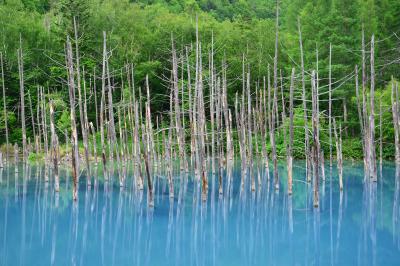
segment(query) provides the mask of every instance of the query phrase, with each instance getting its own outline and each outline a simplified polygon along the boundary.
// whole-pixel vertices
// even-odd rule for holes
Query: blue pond
[[[93,178],[99,180],[91,189],[87,189],[84,173],[80,179],[78,202],[72,200],[70,172],[67,168],[61,168],[61,190],[59,194],[54,193],[51,171],[49,184],[44,182],[45,167],[40,165],[18,165],[18,174],[12,164],[0,170],[0,265],[224,265],[400,265],[400,200],[399,177],[394,164],[384,163],[377,183],[363,182],[363,164],[346,162],[344,166],[344,190],[340,194],[335,166],[331,173],[326,166],[326,179],[320,183],[320,209],[312,208],[312,185],[305,182],[304,162],[295,162],[294,191],[292,197],[286,194],[286,171],[284,163],[280,165],[280,191],[275,191],[272,181],[268,181],[263,170],[255,169],[254,174],[262,180],[262,186],[251,193],[248,176],[242,193],[240,187],[241,172],[238,166],[232,169],[230,186],[224,171],[224,195],[218,194],[218,179],[210,175],[208,199],[204,203],[201,199],[201,188],[191,173],[184,175],[175,175],[175,196],[172,201],[168,194],[168,185],[164,175],[154,173],[154,209],[147,206],[147,185],[143,191],[134,190],[132,184],[132,169],[128,170],[127,188],[120,190],[116,174],[110,183],[103,182],[102,168],[94,168]]]

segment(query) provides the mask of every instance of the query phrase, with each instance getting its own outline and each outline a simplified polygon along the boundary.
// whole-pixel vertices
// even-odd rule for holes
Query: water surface
[[[280,167],[280,190],[276,193],[272,181],[268,182],[264,171],[260,168],[253,171],[257,181],[259,173],[263,185],[251,193],[248,176],[243,192],[240,188],[241,171],[239,167],[234,167],[231,174],[224,171],[224,195],[218,193],[218,179],[211,175],[207,202],[201,201],[201,188],[191,174],[175,174],[175,198],[170,200],[166,179],[162,173],[155,172],[155,208],[147,207],[147,190],[137,191],[132,184],[132,169],[128,170],[128,181],[125,189],[120,189],[116,174],[110,183],[104,183],[102,168],[94,168],[93,177],[99,181],[88,190],[84,172],[80,179],[78,202],[72,200],[70,173],[68,169],[61,168],[61,190],[59,194],[54,193],[51,171],[49,183],[43,182],[46,170],[43,165],[19,165],[17,174],[12,163],[0,170],[0,265],[230,265],[400,265],[400,236],[399,181],[393,164],[384,163],[378,183],[363,182],[363,168],[362,164],[346,163],[344,169],[344,191],[340,193],[335,169],[326,168],[326,180],[320,185],[320,209],[312,208],[312,185],[306,183],[303,162],[295,162],[294,191],[292,197],[286,194],[286,171],[283,163]]]

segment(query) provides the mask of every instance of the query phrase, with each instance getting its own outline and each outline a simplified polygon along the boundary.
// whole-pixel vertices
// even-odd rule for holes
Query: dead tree
[[[210,65],[210,117],[211,129],[210,127],[211,133],[211,164],[212,172],[214,175],[216,170],[215,167],[215,115],[215,87],[214,66],[214,36],[212,31],[211,44]]]
[[[103,32],[103,50],[102,71],[102,89],[101,93],[100,112],[100,122],[101,144],[101,153],[103,165],[103,169],[104,173],[107,173],[107,164],[105,148],[105,135],[104,131],[105,117],[105,100],[106,74],[106,59],[107,55],[106,40],[106,34],[107,33]],[[105,176],[105,180],[109,179],[108,178],[106,174]]]
[[[15,173],[18,173],[18,169],[19,157],[19,150],[18,145],[16,142],[14,145],[14,157],[15,169]]]
[[[362,30],[362,100],[363,102],[362,107],[363,121],[364,127],[363,125],[364,131],[362,135],[363,136],[364,150],[364,162],[365,176],[369,176],[370,168],[370,144],[369,140],[370,134],[370,125],[368,122],[367,96],[366,89],[367,84],[366,63],[366,51],[365,46],[364,27]]]
[[[153,191],[153,187],[152,178],[150,170],[150,166],[149,159],[150,161],[150,156],[148,152],[150,149],[149,145],[150,145],[146,139],[146,134],[147,136],[148,132],[146,132],[146,127],[143,123],[142,126],[142,142],[144,147],[143,148],[143,159],[145,163],[145,169],[147,177],[148,193],[148,203],[149,207],[153,207],[154,205]]]
[[[92,122],[89,123],[90,127],[91,131],[92,131],[93,143],[93,150],[94,162],[96,166],[98,162],[97,159],[97,153],[96,136],[96,132],[95,130]]]
[[[343,188],[343,167],[342,156],[341,137],[341,125],[339,128],[339,135],[338,135],[336,126],[336,122],[334,118],[333,121],[334,131],[336,143],[336,149],[337,165],[339,180],[339,188],[342,192]]]
[[[179,152],[180,162],[180,166],[181,170],[187,169],[187,165],[185,151],[184,129],[182,127],[181,117],[180,110],[178,78],[178,62],[173,38],[171,35],[172,55],[172,85],[174,102],[175,112],[175,123]]]
[[[18,59],[19,77],[20,97],[20,106],[21,114],[22,130],[22,134],[23,154],[23,160],[24,162],[27,158],[27,142],[26,135],[25,114],[25,107],[24,94],[25,96],[24,87],[24,74],[23,59],[22,44],[22,40],[20,36],[20,47],[17,52],[18,54]]]
[[[268,117],[269,115],[267,112],[267,104],[266,99],[267,95],[266,80],[264,75],[263,80],[263,97],[262,101],[263,101],[262,105],[263,105],[261,118],[262,118],[261,124],[262,126],[262,143],[261,141],[262,147],[262,154],[263,160],[265,163],[265,171],[267,178],[268,182],[270,180],[269,171],[269,161],[268,154],[266,148],[266,142],[269,119]]]
[[[227,74],[226,76],[227,66],[224,57],[222,64],[222,91],[221,98],[222,108],[224,116],[225,127],[226,131],[226,142],[227,160],[232,161],[234,156],[233,143],[231,128],[231,125],[229,115],[230,111],[228,107],[227,94]]]
[[[72,135],[71,133],[72,151],[72,166],[73,188],[73,200],[77,200],[78,196],[78,192],[77,188],[78,184],[77,179],[78,181],[79,166],[78,162],[79,160],[78,141],[76,124],[75,117],[75,77],[74,79],[75,74],[73,60],[72,46],[68,35],[67,37],[67,56],[68,80],[69,92],[70,106],[71,112],[70,110],[71,129]]]
[[[107,53],[106,38],[106,34],[105,31],[103,35],[104,37],[104,51],[106,52],[105,61],[107,82],[108,100],[108,112],[109,124],[108,131],[109,149],[110,153],[109,155],[112,159],[115,151],[117,162],[117,167],[119,175],[120,186],[124,186],[124,181],[120,171],[120,161],[119,150],[116,135],[114,117],[113,101],[112,92],[113,88],[111,84],[111,78]]]
[[[35,151],[36,153],[40,152],[38,150],[38,146],[36,140],[36,130],[34,118],[32,103],[31,96],[29,90],[28,91],[28,96],[30,109],[31,119],[33,134],[35,146]]]
[[[320,153],[319,132],[319,125],[318,102],[318,89],[315,82],[315,71],[313,71],[311,76],[312,98],[312,116],[313,138],[313,154],[314,176],[314,207],[319,208],[319,181]]]
[[[379,130],[380,134],[379,141],[379,149],[380,157],[379,155],[380,165],[380,174],[382,177],[382,173],[383,153],[383,137],[382,130],[383,132],[382,123],[382,99],[380,99],[379,110]]]
[[[37,85],[37,98],[36,115],[38,130],[38,132],[36,141],[38,144],[38,151],[41,152],[42,152],[42,132],[40,120],[41,114],[40,115],[41,107],[40,89],[39,85],[38,87]]]
[[[396,164],[400,164],[400,141],[399,137],[400,129],[399,118],[399,114],[398,109],[399,111],[398,102],[399,104],[398,97],[398,87],[397,82],[394,81],[393,76],[392,79],[392,83],[391,81],[392,90],[391,94],[392,110],[393,122],[394,130],[394,134],[395,154],[395,160]]]
[[[48,136],[47,123],[46,105],[44,93],[44,88],[42,87],[40,87],[41,103],[41,115],[42,125],[43,137],[45,152],[45,159],[48,160],[49,158]],[[47,173],[47,172],[48,171],[44,172]]]
[[[373,182],[377,182],[376,156],[375,143],[375,119],[374,108],[375,100],[374,96],[375,90],[375,77],[374,54],[374,35],[372,35],[371,42],[371,55],[370,59],[371,67],[370,90],[370,118],[369,116],[370,130],[369,142],[370,150],[370,164],[369,162],[370,168],[370,177]]]
[[[293,148],[294,128],[293,122],[294,118],[293,113],[293,97],[294,85],[295,73],[295,69],[293,68],[292,70],[290,87],[289,112],[290,112],[289,117],[289,142],[287,154],[287,160],[288,182],[288,194],[290,195],[292,194],[293,172],[292,170],[293,166],[293,151],[292,153]]]
[[[271,126],[272,126],[271,131],[271,140],[272,152],[274,172],[274,176],[275,190],[279,190],[279,182],[278,167],[276,147],[275,138],[275,118],[277,118],[277,111],[275,116],[275,110],[277,110],[277,99],[278,79],[277,74],[278,56],[279,34],[279,0],[277,0],[276,3],[276,9],[275,42],[274,70],[273,68],[274,73],[273,96],[272,121]]]
[[[55,130],[54,115],[54,104],[52,100],[49,102],[50,114],[50,125],[51,133],[52,151],[53,170],[55,185],[55,191],[59,193],[59,180],[58,165],[57,146],[58,148],[57,139],[57,135]]]
[[[3,102],[4,121],[6,138],[6,151],[5,158],[8,163],[9,154],[8,151],[9,147],[9,143],[8,126],[8,118],[6,101],[5,90],[6,92],[4,75],[3,58],[3,53],[0,52],[0,58],[1,70],[2,84]]]
[[[365,154],[365,148],[364,133],[364,120],[363,113],[361,109],[360,99],[359,90],[359,85],[358,68],[356,64],[355,69],[355,83],[356,95],[356,99],[358,115],[360,126],[360,134],[362,138],[362,142],[363,154]]]
[[[330,43],[329,52],[329,68],[328,95],[328,114],[329,134],[329,161],[330,169],[332,169],[333,158],[332,155],[332,46]]]
[[[311,162],[309,154],[310,154],[309,141],[308,123],[307,112],[306,92],[305,83],[305,79],[304,60],[303,47],[301,29],[300,20],[298,17],[298,21],[299,43],[300,47],[301,67],[302,89],[303,110],[304,114],[304,118],[305,140],[305,148],[306,170],[306,178],[307,182],[311,182]]]
[[[250,85],[250,68],[247,73],[247,84],[246,88],[247,94],[247,137],[248,137],[247,141],[248,141],[247,145],[248,149],[248,153],[247,155],[249,172],[251,183],[251,191],[255,192],[255,181],[253,173],[253,155],[252,126],[252,120],[251,122],[252,116],[251,98]]]

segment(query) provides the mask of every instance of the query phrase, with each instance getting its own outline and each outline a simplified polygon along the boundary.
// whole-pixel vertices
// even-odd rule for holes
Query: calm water
[[[320,210],[312,209],[312,187],[305,183],[303,164],[299,161],[295,165],[294,195],[288,198],[286,191],[286,176],[284,164],[280,166],[281,184],[279,193],[274,191],[272,184],[268,185],[263,170],[260,175],[264,183],[261,189],[251,194],[247,180],[244,192],[240,193],[240,168],[233,168],[231,190],[227,189],[226,172],[224,178],[224,195],[220,197],[217,187],[217,179],[210,176],[209,198],[205,204],[201,200],[200,188],[191,175],[175,177],[175,198],[170,201],[166,180],[162,177],[155,177],[155,208],[150,210],[147,206],[147,191],[137,192],[132,188],[130,169],[128,175],[127,189],[121,191],[116,180],[105,185],[102,179],[102,172],[99,168],[95,174],[100,181],[88,191],[85,185],[85,176],[80,177],[79,202],[73,203],[71,195],[71,186],[66,169],[61,168],[62,181],[60,195],[55,195],[51,181],[47,186],[44,180],[45,167],[32,165],[28,166],[19,165],[17,175],[13,164],[0,170],[0,265],[205,265],[400,265],[400,193],[394,164],[383,165],[382,177],[377,184],[363,185],[363,168],[361,164],[344,164],[344,193],[339,193],[335,167],[332,171],[332,180],[326,168],[326,181],[320,184]]]

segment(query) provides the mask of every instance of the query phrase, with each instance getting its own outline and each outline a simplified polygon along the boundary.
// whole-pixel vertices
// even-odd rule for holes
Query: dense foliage
[[[10,142],[21,142],[19,108],[19,87],[17,53],[21,40],[24,53],[25,93],[31,97],[33,110],[37,108],[37,85],[45,86],[48,96],[56,100],[57,124],[60,133],[68,127],[68,91],[65,86],[64,47],[67,34],[73,37],[73,16],[78,20],[80,34],[81,64],[86,72],[87,78],[95,72],[101,73],[102,32],[106,31],[109,37],[108,41],[112,51],[110,66],[117,80],[125,63],[133,63],[135,70],[135,83],[138,88],[143,85],[145,75],[149,73],[153,112],[160,113],[169,108],[168,100],[169,86],[164,79],[169,77],[171,34],[175,37],[178,50],[195,41],[195,19],[198,14],[200,38],[203,44],[204,65],[208,64],[207,53],[210,49],[212,33],[214,35],[217,67],[225,56],[228,67],[229,93],[232,106],[235,93],[241,92],[242,57],[244,53],[250,67],[254,90],[268,71],[268,66],[273,64],[275,33],[276,2],[272,0],[133,0],[8,0],[0,3],[0,50],[4,56],[6,99],[10,132]],[[364,0],[349,1],[341,0],[283,0],[280,5],[279,44],[279,66],[284,77],[289,76],[292,66],[298,72],[300,63],[297,19],[301,21],[305,55],[305,67],[307,72],[316,68],[317,56],[321,91],[327,90],[329,44],[332,44],[332,57],[334,89],[334,115],[343,120],[343,105],[347,107],[347,121],[343,122],[346,132],[343,153],[349,157],[360,157],[359,132],[353,73],[355,65],[361,65],[361,31],[363,26],[367,41],[373,33],[378,41],[376,47],[376,65],[378,96],[383,95],[382,100],[384,111],[383,135],[385,147],[384,152],[386,157],[393,156],[393,128],[389,111],[391,76],[397,77],[398,59],[400,55],[398,32],[400,28],[400,2],[396,0],[384,0],[380,1]],[[5,143],[3,104],[0,104],[0,143]],[[320,110],[327,110],[327,94],[322,94]],[[32,135],[29,107],[27,109],[28,137]],[[88,115],[90,120],[94,119],[95,112],[92,100]],[[116,88],[114,95],[115,99],[120,99],[122,88]],[[301,143],[301,129],[296,134],[296,143]],[[323,133],[320,138],[327,140]],[[298,82],[297,90],[302,86]],[[381,97],[376,97],[378,104]],[[300,119],[296,125],[301,126]]]

